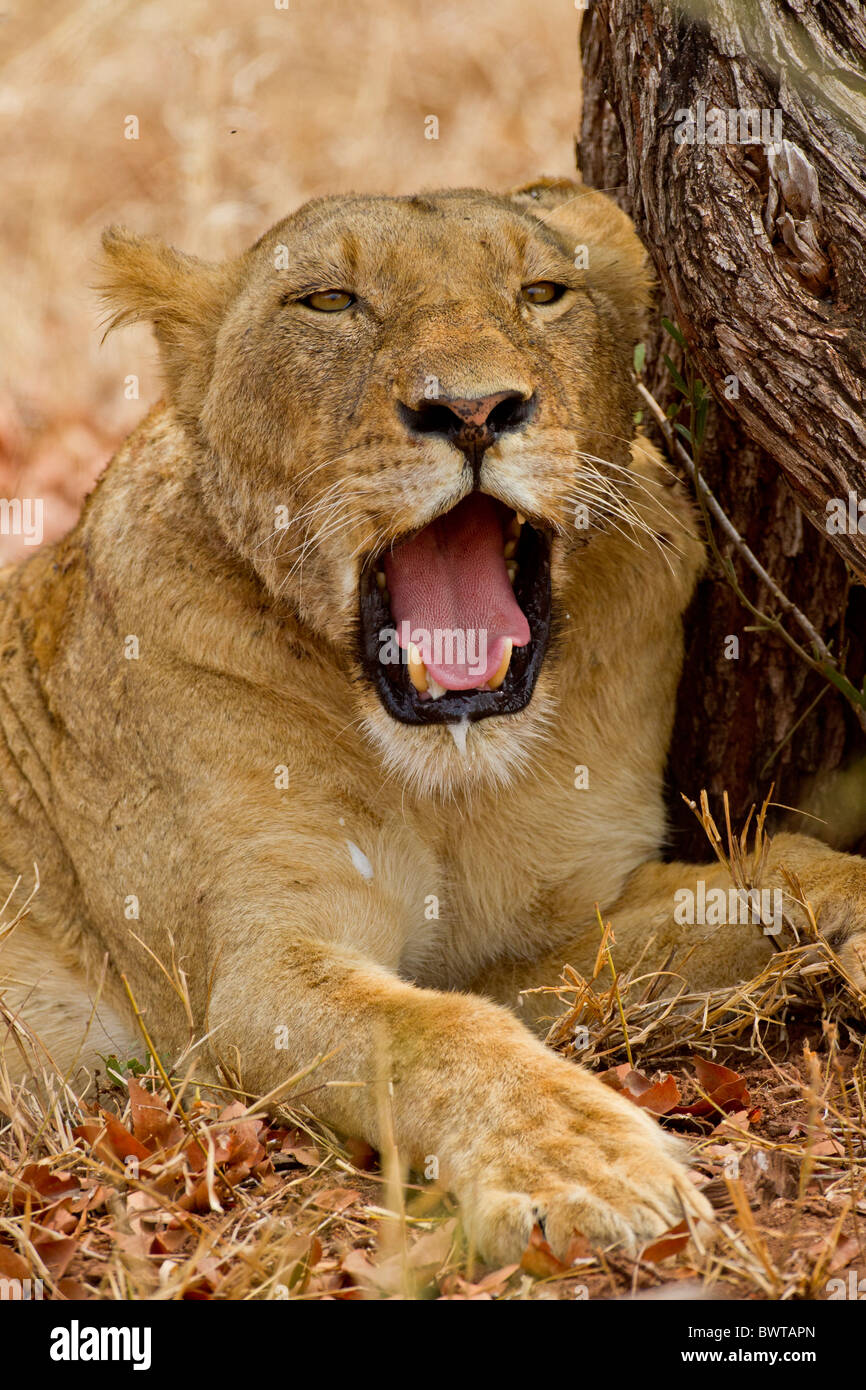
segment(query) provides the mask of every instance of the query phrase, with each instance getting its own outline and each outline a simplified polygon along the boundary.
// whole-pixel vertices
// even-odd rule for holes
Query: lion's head
[[[148,316],[156,329],[170,398],[200,460],[203,499],[230,545],[253,566],[275,601],[287,603],[353,673],[358,715],[389,767],[427,790],[508,778],[542,728],[558,683],[557,599],[574,554],[592,529],[628,507],[616,482],[628,469],[635,403],[630,367],[649,285],[644,253],[628,219],[604,196],[578,184],[544,180],[506,195],[458,189],[410,197],[334,197],[312,201],[274,227],[240,258],[215,267],[115,228],[105,234],[105,292],[115,311],[111,326]]]

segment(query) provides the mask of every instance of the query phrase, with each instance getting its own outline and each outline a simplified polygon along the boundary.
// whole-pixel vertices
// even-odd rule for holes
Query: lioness
[[[675,891],[726,882],[723,868],[663,863],[663,777],[681,662],[681,619],[703,559],[689,502],[635,428],[631,359],[650,285],[644,252],[626,216],[597,191],[545,179],[507,195],[453,189],[415,197],[339,197],[316,200],[275,226],[240,258],[214,266],[117,229],[105,234],[105,291],[115,311],[111,326],[149,317],[159,342],[168,393],[111,462],[73,533],[3,575],[0,847],[7,888],[38,866],[41,887],[1,958],[17,1020],[5,1036],[13,1065],[22,1029],[32,1025],[59,1066],[136,1044],[128,990],[163,1055],[264,1096],[318,1060],[304,1087],[310,1107],[328,1124],[379,1146],[386,1111],[401,1156],[418,1164],[435,1155],[478,1249],[493,1262],[518,1257],[536,1220],[559,1253],[577,1229],[596,1242],[635,1247],[688,1215],[699,1224],[711,1211],[687,1176],[678,1144],[635,1106],[537,1041],[520,989],[556,981],[564,961],[588,973],[599,945],[595,903],[615,923],[617,964],[660,968],[677,942],[692,948],[684,971],[692,987],[731,983],[760,967],[772,949],[760,926],[677,927]],[[762,886],[784,889],[783,864],[797,872],[851,975],[864,984],[866,864],[802,837],[776,838]]]

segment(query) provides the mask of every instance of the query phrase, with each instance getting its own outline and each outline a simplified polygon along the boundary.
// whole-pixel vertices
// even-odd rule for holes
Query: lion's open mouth
[[[550,545],[548,533],[486,494],[475,492],[423,529],[370,559],[362,571],[360,594],[361,633],[364,669],[388,712],[402,723],[418,724],[456,722],[518,712],[529,702],[545,654],[550,626]]]

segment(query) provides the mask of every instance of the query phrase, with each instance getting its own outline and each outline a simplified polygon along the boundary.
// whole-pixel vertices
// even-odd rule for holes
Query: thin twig
[[[677,437],[662,408],[642,382],[638,382],[638,390],[659,424],[667,444],[686,469],[695,487],[702,492],[708,509],[722,530],[753,571],[772,594],[781,608],[798,623],[822,658],[837,667],[835,659],[812,623],[784,593],[762,565],[729,519],[711,490],[696,468],[693,459]]]

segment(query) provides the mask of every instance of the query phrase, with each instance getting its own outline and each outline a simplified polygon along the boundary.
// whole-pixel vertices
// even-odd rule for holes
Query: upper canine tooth
[[[427,671],[419,650],[416,644],[410,642],[407,649],[408,659],[408,673],[411,682],[418,692],[423,693],[428,690],[428,678]]]
[[[497,670],[488,682],[489,689],[494,690],[500,688],[503,683],[509,667],[512,654],[513,644],[512,639],[506,639],[505,642],[502,660]]]
[[[515,519],[519,527],[521,527],[525,524],[526,518],[521,514],[518,511],[515,515]]]
[[[519,514],[515,513],[508,526],[507,535],[516,539],[519,538],[524,520]]]
[[[435,700],[446,694],[446,688],[440,684],[427,672],[427,690],[431,697]]]
[[[518,541],[512,538],[506,542],[503,553],[506,560],[512,559],[516,553],[518,545]]]

